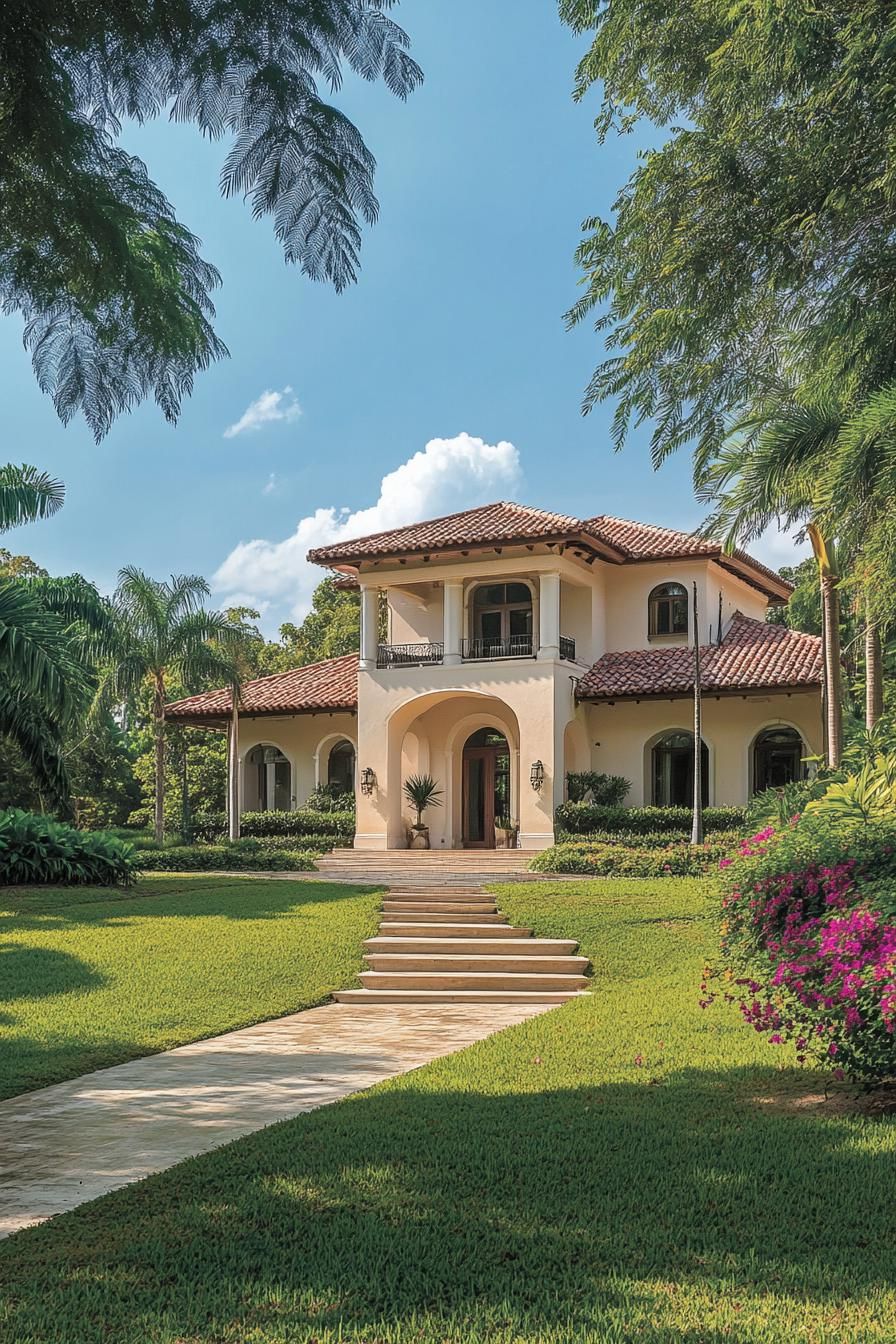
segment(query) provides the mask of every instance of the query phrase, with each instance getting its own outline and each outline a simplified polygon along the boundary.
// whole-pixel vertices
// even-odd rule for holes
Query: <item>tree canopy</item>
[[[654,461],[690,441],[705,453],[722,442],[726,421],[779,379],[835,381],[845,404],[862,397],[893,376],[896,360],[893,332],[896,315],[896,158],[892,129],[892,93],[896,64],[896,12],[883,0],[837,0],[810,6],[799,0],[753,0],[749,5],[657,0],[562,0],[563,17],[578,31],[595,30],[594,42],[578,68],[576,91],[582,97],[599,80],[604,96],[597,124],[601,136],[648,122],[662,143],[643,152],[638,166],[618,195],[612,219],[590,218],[579,253],[585,291],[569,315],[571,323],[593,316],[609,347],[586,392],[585,409],[610,396],[617,399],[615,434],[618,446],[632,425],[652,420]]]
[[[118,415],[151,395],[172,422],[198,371],[227,352],[212,328],[212,293],[220,277],[141,162],[117,143],[124,119],[143,122],[167,112],[173,120],[194,123],[204,136],[231,140],[220,178],[222,193],[246,197],[256,217],[270,216],[287,261],[342,290],[357,274],[362,224],[377,219],[373,157],[355,125],[321,91],[337,92],[345,69],[404,98],[422,80],[404,32],[387,14],[394,0],[228,0],[211,5],[195,0],[161,0],[148,6],[117,0],[98,5],[76,0],[11,0],[0,19],[0,301],[6,313],[20,312],[37,379],[65,423],[79,411],[99,439]]]

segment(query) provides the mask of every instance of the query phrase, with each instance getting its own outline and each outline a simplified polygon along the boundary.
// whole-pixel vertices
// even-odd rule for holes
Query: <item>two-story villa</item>
[[[781,577],[744,553],[726,554],[718,544],[674,530],[602,516],[579,519],[504,502],[313,550],[308,557],[360,588],[362,612],[361,652],[248,683],[243,689],[232,753],[241,809],[296,807],[319,782],[356,783],[358,849],[404,848],[410,815],[401,787],[410,774],[429,772],[444,790],[443,805],[428,813],[433,848],[491,847],[496,816],[508,816],[519,827],[519,846],[536,850],[554,842],[554,808],[564,799],[566,772],[589,770],[624,776],[631,782],[628,804],[690,804],[693,784],[693,647],[695,620],[701,648],[703,703],[702,779],[706,804],[743,804],[753,791],[797,777],[803,758],[822,749],[820,640],[766,622],[767,607],[787,602],[791,589]],[[233,724],[228,690],[193,697],[168,708],[171,719],[208,726]]]

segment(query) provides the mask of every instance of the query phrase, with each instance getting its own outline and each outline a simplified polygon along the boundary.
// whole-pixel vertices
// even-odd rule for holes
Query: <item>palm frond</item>
[[[64,501],[64,487],[61,482],[29,465],[18,466],[7,464],[0,467],[0,533],[17,526],[51,516],[61,508]]]

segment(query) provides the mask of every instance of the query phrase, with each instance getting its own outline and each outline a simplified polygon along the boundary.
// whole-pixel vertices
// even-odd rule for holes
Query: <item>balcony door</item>
[[[495,819],[509,818],[511,806],[510,781],[510,751],[506,738],[497,730],[483,728],[468,739],[463,750],[463,844],[465,848],[495,848]]]
[[[482,584],[475,589],[473,596],[472,636],[467,652],[472,658],[488,658],[514,656],[530,656],[533,652],[532,595],[525,583]]]

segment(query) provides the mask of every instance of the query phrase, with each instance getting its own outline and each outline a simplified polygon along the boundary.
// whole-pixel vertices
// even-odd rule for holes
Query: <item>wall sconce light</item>
[[[545,775],[544,766],[541,760],[537,760],[531,765],[530,772],[530,784],[534,790],[539,791],[542,787]]]
[[[371,795],[376,785],[376,778],[374,770],[368,766],[361,770],[360,779],[360,786],[362,793],[366,796]]]

